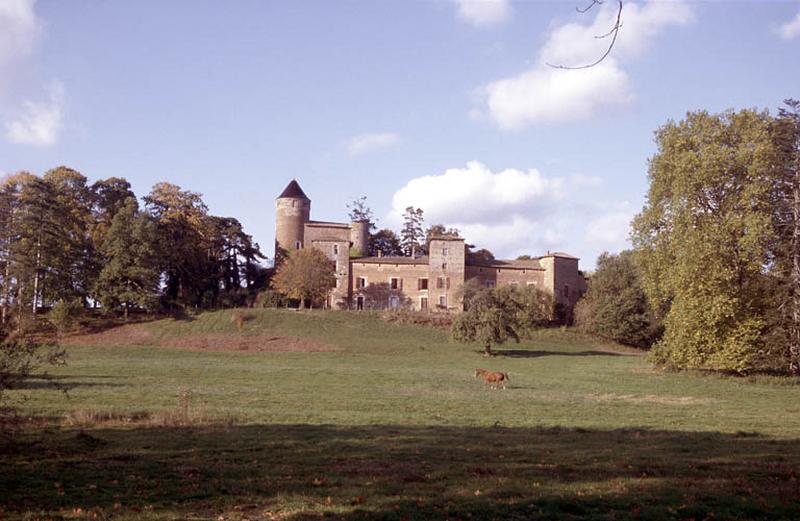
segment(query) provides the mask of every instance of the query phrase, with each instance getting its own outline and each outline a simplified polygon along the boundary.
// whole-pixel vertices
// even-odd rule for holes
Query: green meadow
[[[795,380],[767,377],[742,378],[654,371],[637,351],[588,339],[566,329],[543,330],[520,343],[500,346],[491,360],[480,356],[481,346],[450,343],[448,332],[420,326],[390,324],[371,313],[256,310],[240,330],[227,310],[128,326],[119,333],[74,340],[68,347],[68,365],[50,370],[51,379],[30,379],[17,393],[25,421],[22,431],[3,451],[0,469],[0,519],[463,519],[800,519],[800,387]],[[494,391],[472,377],[476,366],[509,373],[507,389]]]

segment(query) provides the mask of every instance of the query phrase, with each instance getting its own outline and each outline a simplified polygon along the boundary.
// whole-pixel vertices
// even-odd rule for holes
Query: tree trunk
[[[35,322],[35,318],[36,319],[39,289],[40,266],[41,260],[41,239],[38,240],[37,247],[36,260],[34,274],[33,296],[32,299],[32,315]]]
[[[488,342],[486,345],[485,343],[484,356],[487,357],[492,357],[493,355],[490,342],[489,344]]]
[[[792,320],[789,343],[789,368],[791,375],[800,376],[800,165],[796,165],[793,182],[793,206],[792,210],[793,224],[792,247]],[[796,158],[794,162],[800,162],[800,158]]]

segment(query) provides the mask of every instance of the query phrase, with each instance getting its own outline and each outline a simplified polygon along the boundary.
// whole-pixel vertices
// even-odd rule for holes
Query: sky
[[[347,202],[365,195],[381,226],[399,230],[403,210],[409,206],[423,208],[426,223],[458,227],[468,242],[491,250],[499,259],[561,250],[580,257],[582,268],[591,269],[600,253],[627,249],[630,219],[644,206],[649,158],[655,153],[654,130],[690,111],[755,108],[775,111],[784,99],[800,97],[800,1],[758,2],[625,1],[617,41],[609,56],[595,68],[565,71],[549,65],[577,66],[591,63],[603,54],[609,40],[595,38],[613,27],[617,4],[611,0],[579,14],[591,1],[473,0],[234,0],[227,2],[196,0],[0,0],[0,176],[24,170],[39,174],[62,164],[78,170],[92,181],[113,176],[127,178],[140,198],[162,180],[202,194],[212,214],[238,218],[270,258],[273,254],[275,198],[294,177],[312,200],[312,219],[347,221]]]

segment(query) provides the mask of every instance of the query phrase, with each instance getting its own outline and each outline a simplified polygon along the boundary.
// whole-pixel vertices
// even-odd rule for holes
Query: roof
[[[310,201],[310,200],[303,191],[297,181],[293,179],[286,187],[283,191],[278,197],[278,199],[283,198],[291,198],[304,199]]]
[[[563,252],[548,252],[547,254],[540,257],[557,257],[576,260],[579,260],[579,258]]]
[[[374,256],[370,257],[364,257],[351,259],[352,262],[375,264],[404,264],[408,265],[423,264],[427,265],[429,262],[427,256],[424,256],[416,258],[401,256]]]
[[[311,239],[311,243],[318,242],[329,242],[350,243],[349,239],[345,239],[339,238],[332,236],[322,236],[324,237],[320,237]]]
[[[350,228],[350,225],[346,223],[341,223],[318,221],[310,220],[305,223],[305,226],[322,227]]]
[[[541,265],[537,259],[523,260],[504,260],[496,259],[491,261],[469,260],[466,261],[466,265],[471,266],[498,268],[502,269],[543,270]]]
[[[438,236],[433,236],[428,239],[429,243],[431,240],[450,241],[462,241],[462,243],[465,239],[464,238],[451,235],[436,235]]]

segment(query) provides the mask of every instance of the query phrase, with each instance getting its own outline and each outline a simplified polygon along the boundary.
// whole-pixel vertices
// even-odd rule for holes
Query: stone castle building
[[[336,286],[329,296],[326,306],[336,308],[364,309],[405,308],[426,311],[461,311],[463,307],[458,295],[459,288],[467,281],[474,279],[484,286],[504,284],[537,287],[554,294],[555,302],[571,310],[586,288],[585,280],[577,267],[579,259],[564,253],[551,253],[528,260],[499,260],[476,262],[466,259],[464,239],[452,237],[432,238],[428,245],[428,255],[421,257],[368,256],[369,222],[340,223],[310,220],[311,201],[294,179],[276,199],[276,233],[275,252],[276,264],[286,252],[294,249],[315,248],[323,252],[335,265]]]

